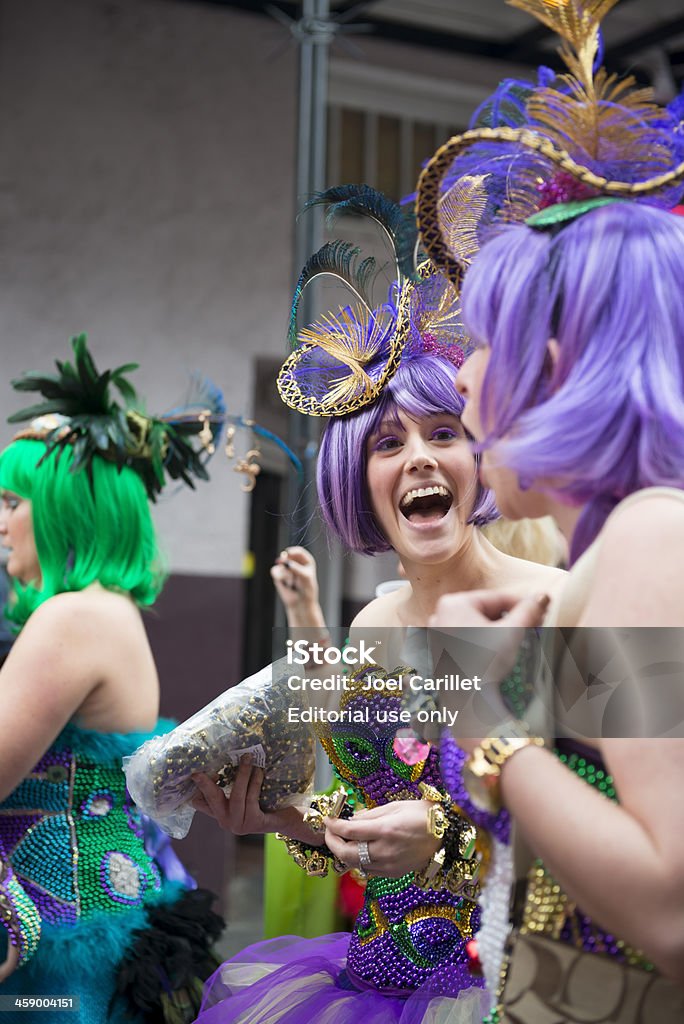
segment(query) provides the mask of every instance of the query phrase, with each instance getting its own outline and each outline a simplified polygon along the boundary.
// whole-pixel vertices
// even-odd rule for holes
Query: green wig
[[[38,440],[21,439],[13,442],[0,455],[0,487],[31,501],[34,533],[42,579],[40,587],[14,583],[16,601],[9,610],[8,616],[20,627],[41,603],[58,593],[80,591],[96,581],[107,589],[130,595],[139,606],[152,605],[162,587],[165,577],[144,483],[135,471],[95,456],[87,469],[72,471],[73,451],[70,445],[48,451],[45,444]]]

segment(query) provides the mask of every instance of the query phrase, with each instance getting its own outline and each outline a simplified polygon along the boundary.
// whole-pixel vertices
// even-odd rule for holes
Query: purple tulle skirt
[[[488,1006],[481,979],[473,979],[464,965],[452,965],[436,971],[425,985],[407,996],[358,987],[347,974],[345,966],[350,934],[344,932],[312,939],[287,936],[255,944],[222,965],[207,981],[198,1024],[354,1024],[420,1024],[425,1018],[432,1024],[480,1024]]]

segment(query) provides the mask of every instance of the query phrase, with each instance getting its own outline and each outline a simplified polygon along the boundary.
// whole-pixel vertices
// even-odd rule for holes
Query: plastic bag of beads
[[[199,771],[214,777],[228,795],[243,754],[250,754],[253,764],[265,770],[259,803],[266,812],[298,802],[310,788],[315,766],[314,739],[307,725],[290,719],[289,710],[296,699],[277,663],[268,666],[225,692],[169,733],[148,740],[123,762],[128,789],[137,806],[173,838],[182,838],[188,833],[195,811],[189,802],[197,790],[191,776]]]

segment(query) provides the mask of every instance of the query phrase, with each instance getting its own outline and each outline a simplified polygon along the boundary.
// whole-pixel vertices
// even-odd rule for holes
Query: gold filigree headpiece
[[[677,160],[672,123],[668,125],[666,112],[651,100],[650,90],[638,89],[632,76],[622,80],[595,64],[599,48],[600,22],[618,0],[507,0],[510,4],[533,15],[561,37],[560,55],[568,70],[552,83],[530,89],[525,106],[525,124],[477,127],[454,137],[438,150],[419,178],[416,212],[421,241],[432,262],[458,287],[466,265],[451,237],[455,220],[453,197],[461,187],[463,166],[471,177],[475,166],[486,170],[484,188],[490,197],[498,195],[479,224],[486,228],[493,222],[522,222],[550,205],[602,196],[631,199],[657,196],[684,179],[684,163]]]
[[[309,260],[297,284],[291,317],[290,338],[297,344],[278,374],[277,387],[285,404],[304,414],[321,417],[348,415],[375,401],[394,375],[403,359],[429,350],[445,357],[459,367],[468,351],[468,341],[461,323],[458,295],[444,276],[426,259],[419,258],[415,223],[395,204],[366,186],[343,186],[322,194],[315,202],[333,203],[333,213],[343,209],[372,216],[387,232],[394,249],[397,275],[387,302],[376,306],[370,297],[369,285],[376,271],[373,257],[358,261],[358,250],[343,242],[328,243]],[[296,322],[298,305],[304,288],[321,275],[333,276],[353,293],[353,304],[321,314],[316,321],[297,331]],[[464,183],[459,193],[461,217],[453,238],[464,260],[476,249],[476,222],[486,202],[481,179],[473,178]]]

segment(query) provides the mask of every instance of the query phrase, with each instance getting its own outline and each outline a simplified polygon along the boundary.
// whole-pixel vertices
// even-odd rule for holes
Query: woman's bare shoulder
[[[74,661],[81,665],[104,662],[116,652],[118,661],[126,651],[134,651],[143,641],[145,633],[139,609],[126,595],[109,591],[99,587],[92,587],[80,591],[57,594],[47,600],[34,611],[25,624],[18,639],[25,645],[38,644],[43,648],[54,644],[65,664]]]
[[[673,500],[668,491],[652,489],[641,494],[638,501],[628,501],[611,515],[601,531],[590,597],[581,622],[585,625],[681,626],[684,621],[684,580],[680,568],[684,560],[684,499]]]
[[[681,575],[680,569],[684,555],[684,492],[673,492],[665,489],[647,489],[635,496],[638,500],[629,499],[616,509],[606,522],[598,537],[599,547],[599,558],[602,568],[618,570],[626,565],[632,576],[639,575],[643,578],[663,573],[669,576],[673,570],[679,579]],[[673,500],[672,493],[680,495],[679,500]]]
[[[351,629],[375,627],[389,627],[401,625],[401,620],[399,616],[401,607],[405,604],[406,598],[405,588],[401,587],[395,590],[374,599],[359,612],[352,623]]]
[[[565,570],[510,556],[506,556],[506,563],[503,571],[500,585],[502,589],[507,589],[525,596],[537,590],[547,593],[552,596],[562,588],[567,580],[568,574]]]

